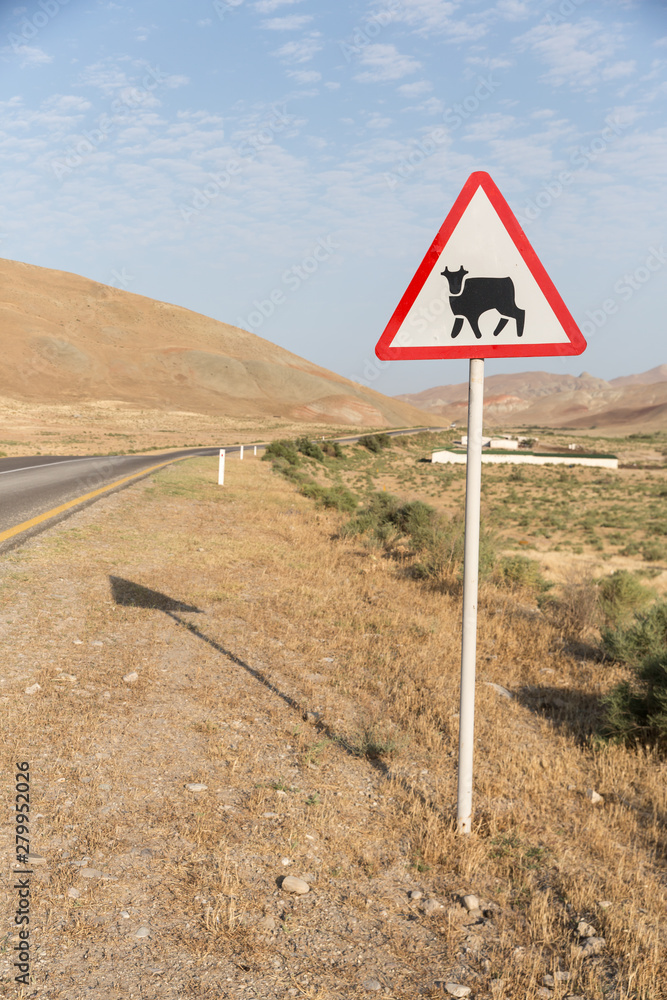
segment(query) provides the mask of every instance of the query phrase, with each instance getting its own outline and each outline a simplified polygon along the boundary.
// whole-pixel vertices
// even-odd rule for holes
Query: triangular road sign
[[[469,177],[376,346],[376,355],[384,360],[547,356],[582,354],[587,343],[498,188],[486,172],[475,172]]]

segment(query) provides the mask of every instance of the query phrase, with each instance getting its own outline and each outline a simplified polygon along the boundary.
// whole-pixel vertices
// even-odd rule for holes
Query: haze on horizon
[[[356,6],[298,0],[196,0],[188,5],[147,0],[135,8],[118,0],[44,0],[3,8],[0,17],[3,94],[0,139],[2,198],[0,256],[78,274],[238,325],[316,363],[391,395],[465,381],[466,362],[376,362],[374,345],[465,180],[473,170],[487,170],[496,181],[590,344],[582,357],[488,363],[488,375],[529,369],[612,378],[651,369],[665,362],[664,309],[667,275],[665,174],[667,170],[667,13],[664,3],[635,0],[470,0],[363,0]]]

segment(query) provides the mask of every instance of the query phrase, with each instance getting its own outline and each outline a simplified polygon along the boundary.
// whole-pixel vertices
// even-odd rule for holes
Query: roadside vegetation
[[[642,547],[660,539],[665,469],[624,469],[611,481],[595,470],[543,470],[484,469],[485,572],[480,590],[473,834],[456,835],[463,471],[422,461],[452,433],[393,439],[381,449],[283,437],[266,461],[229,459],[224,487],[218,487],[216,458],[182,462],[84,510],[5,556],[0,566],[5,764],[31,759],[37,822],[32,847],[47,861],[34,869],[32,901],[54,997],[71,995],[71,978],[103,1000],[136,992],[137,968],[149,948],[155,996],[164,987],[155,971],[165,967],[175,995],[223,996],[247,987],[260,997],[366,995],[369,977],[398,1000],[443,996],[441,982],[463,982],[476,1000],[584,997],[588,1000],[665,1000],[664,858],[667,854],[667,757],[664,746],[665,565],[642,555]],[[623,526],[594,525],[601,550],[583,525],[588,510],[605,519],[624,494],[628,514]],[[565,492],[569,519],[548,538],[539,532]],[[286,872],[306,879],[312,891],[297,898],[279,888]],[[581,944],[580,921],[593,925],[604,945],[593,955]],[[459,901],[470,892],[480,897],[482,918],[468,914]],[[8,940],[0,996],[12,993]],[[610,538],[615,532],[639,547],[629,556]],[[80,877],[83,858],[105,878]],[[150,928],[144,944],[134,939],[139,927]],[[5,784],[4,816],[12,814]]]
[[[616,548],[624,556],[639,556],[647,563],[667,562],[667,519],[664,502],[664,478],[639,479],[638,497],[622,506],[616,501],[622,485],[608,473],[580,476],[581,469],[540,469],[548,482],[549,500],[538,505],[532,502],[539,479],[533,468],[520,466],[507,469],[484,468],[486,510],[480,537],[480,580],[531,597],[544,615],[561,631],[565,641],[591,647],[600,658],[626,665],[630,675],[601,700],[597,734],[611,739],[667,745],[667,606],[643,580],[665,572],[664,568],[617,569],[605,576],[562,580],[560,586],[545,577],[538,560],[506,552],[518,543],[506,529],[514,505],[523,509],[517,519],[536,543],[569,528],[570,544],[574,553],[581,554],[585,547],[608,558]],[[298,484],[299,492],[319,504],[353,515],[340,526],[340,538],[361,538],[369,549],[375,549],[399,563],[404,573],[449,593],[459,593],[462,584],[464,525],[461,492],[458,509],[449,514],[419,499],[402,499],[376,485],[390,477],[412,496],[416,491],[433,494],[426,485],[435,478],[444,491],[462,479],[461,470],[434,466],[414,458],[442,446],[442,435],[426,433],[402,438],[367,434],[347,456],[338,445],[327,453],[337,461],[326,462],[324,448],[306,438],[274,442],[264,455],[277,471]],[[364,452],[385,458],[369,470]],[[361,495],[351,492],[345,482],[353,481]],[[567,543],[559,539],[553,551],[562,551]],[[301,457],[315,460],[306,471]],[[321,478],[337,480],[333,486],[322,485]],[[359,473],[359,465],[367,465],[364,479]],[[598,526],[607,529],[606,536],[596,530]],[[596,502],[583,511],[585,501]],[[413,463],[404,462],[407,451]]]

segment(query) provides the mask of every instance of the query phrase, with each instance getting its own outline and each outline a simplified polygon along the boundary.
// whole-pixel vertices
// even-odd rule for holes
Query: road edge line
[[[151,472],[193,456],[184,456],[149,467],[101,488],[81,496],[19,524],[0,533],[0,544],[7,540],[76,506],[132,480]]]

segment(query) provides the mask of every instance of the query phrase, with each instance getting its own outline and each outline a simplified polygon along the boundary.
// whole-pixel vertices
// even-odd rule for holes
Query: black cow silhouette
[[[515,319],[518,338],[523,336],[525,317],[525,310],[518,308],[515,302],[515,291],[512,279],[508,277],[500,278],[478,277],[465,279],[469,272],[462,267],[457,271],[449,271],[447,267],[441,274],[447,278],[450,292],[449,303],[453,313],[456,318],[451,333],[451,338],[456,338],[463,327],[464,319],[468,320],[476,338],[480,340],[482,336],[478,322],[481,315],[494,308],[502,317],[493,332],[494,337],[499,335],[511,318]]]

